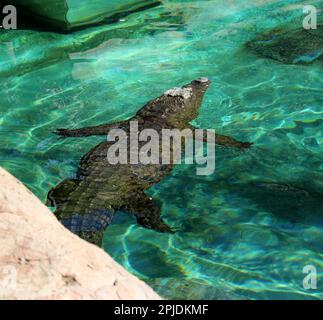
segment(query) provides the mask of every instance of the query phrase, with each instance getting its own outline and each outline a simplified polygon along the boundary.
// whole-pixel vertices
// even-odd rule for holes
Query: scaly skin
[[[112,165],[107,160],[108,148],[116,142],[105,141],[97,145],[82,158],[78,169],[76,179],[72,180],[66,180],[48,193],[48,203],[56,207],[56,215],[66,227],[86,240],[100,246],[104,231],[111,222],[114,213],[119,210],[124,210],[135,215],[139,224],[147,228],[162,232],[174,232],[160,217],[161,210],[154,200],[148,197],[144,191],[160,181],[171,172],[174,164],[151,164],[147,165],[141,164],[122,164]],[[126,121],[78,129],[59,129],[54,133],[66,137],[82,137],[94,135],[107,135],[110,129],[122,129],[129,134],[130,130],[130,121],[138,121],[139,132],[145,129],[154,129],[160,134],[163,129],[177,129],[181,130],[193,127],[188,123],[196,118],[204,95],[211,82],[206,77],[191,82],[180,89],[190,92],[189,96],[167,92],[159,98],[153,100],[140,109],[132,119]],[[215,134],[215,142],[221,145],[240,148],[249,148],[251,143],[240,142],[232,138]],[[139,149],[147,142],[140,142]],[[174,150],[170,150],[173,156]]]

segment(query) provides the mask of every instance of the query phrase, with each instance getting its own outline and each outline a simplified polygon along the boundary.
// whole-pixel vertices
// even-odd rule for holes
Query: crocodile
[[[47,204],[56,208],[55,214],[64,226],[82,238],[96,245],[101,246],[104,232],[107,227],[112,221],[114,214],[120,210],[134,214],[138,224],[146,228],[165,233],[174,233],[173,228],[166,224],[161,217],[161,206],[157,201],[146,195],[145,191],[171,173],[174,163],[164,164],[110,164],[107,160],[108,148],[115,143],[107,139],[94,147],[81,159],[75,179],[67,179],[49,191]],[[208,78],[199,78],[182,87],[168,90],[161,96],[149,102],[143,107],[129,120],[76,129],[57,129],[54,133],[62,137],[85,137],[95,135],[107,135],[113,129],[121,129],[125,132],[129,133],[131,121],[137,121],[140,132],[147,128],[156,130],[159,134],[163,129],[195,129],[189,122],[197,118],[204,95],[211,83]],[[230,137],[214,133],[214,142],[219,145],[243,149],[248,148],[253,144],[248,142],[241,142]],[[205,136],[202,141],[207,141]]]

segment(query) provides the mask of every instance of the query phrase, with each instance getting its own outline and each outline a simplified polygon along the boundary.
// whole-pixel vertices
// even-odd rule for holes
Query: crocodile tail
[[[101,246],[104,232],[107,227],[111,224],[114,215],[114,211],[99,210],[86,214],[75,214],[68,218],[62,219],[61,222],[65,227],[75,234],[79,236],[83,239],[98,246]]]

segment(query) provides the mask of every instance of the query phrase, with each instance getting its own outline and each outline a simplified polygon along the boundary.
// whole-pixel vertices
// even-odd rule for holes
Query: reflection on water
[[[174,235],[160,234],[137,226],[133,217],[121,212],[106,232],[104,247],[117,261],[152,285],[160,294],[168,298],[224,298],[281,299],[322,298],[322,285],[319,281],[317,290],[303,290],[303,266],[314,265],[322,276],[323,221],[322,217],[323,173],[322,134],[323,76],[322,61],[316,60],[308,65],[285,64],[256,54],[246,48],[246,43],[278,27],[302,24],[302,1],[233,0],[229,1],[188,1],[172,0],[159,7],[136,13],[115,24],[99,26],[67,35],[30,31],[3,32],[0,36],[0,75],[2,79],[0,114],[1,153],[0,164],[24,182],[43,200],[50,189],[66,178],[74,175],[80,157],[103,138],[70,139],[60,140],[50,132],[57,128],[98,124],[131,116],[146,102],[173,86],[178,86],[200,76],[208,76],[213,83],[206,96],[200,115],[193,123],[200,128],[216,128],[219,133],[230,135],[244,141],[255,141],[254,147],[246,152],[217,148],[215,174],[207,177],[196,177],[194,166],[179,165],[171,175],[148,192],[163,202],[163,219],[180,230]],[[320,1],[311,1],[319,7]]]

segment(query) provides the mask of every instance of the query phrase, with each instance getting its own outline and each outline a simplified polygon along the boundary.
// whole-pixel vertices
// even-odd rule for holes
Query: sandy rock
[[[101,249],[82,240],[63,227],[57,220],[53,213],[36,198],[24,185],[9,174],[4,170],[0,168],[0,299],[151,299],[161,299],[148,285],[129,273]]]

